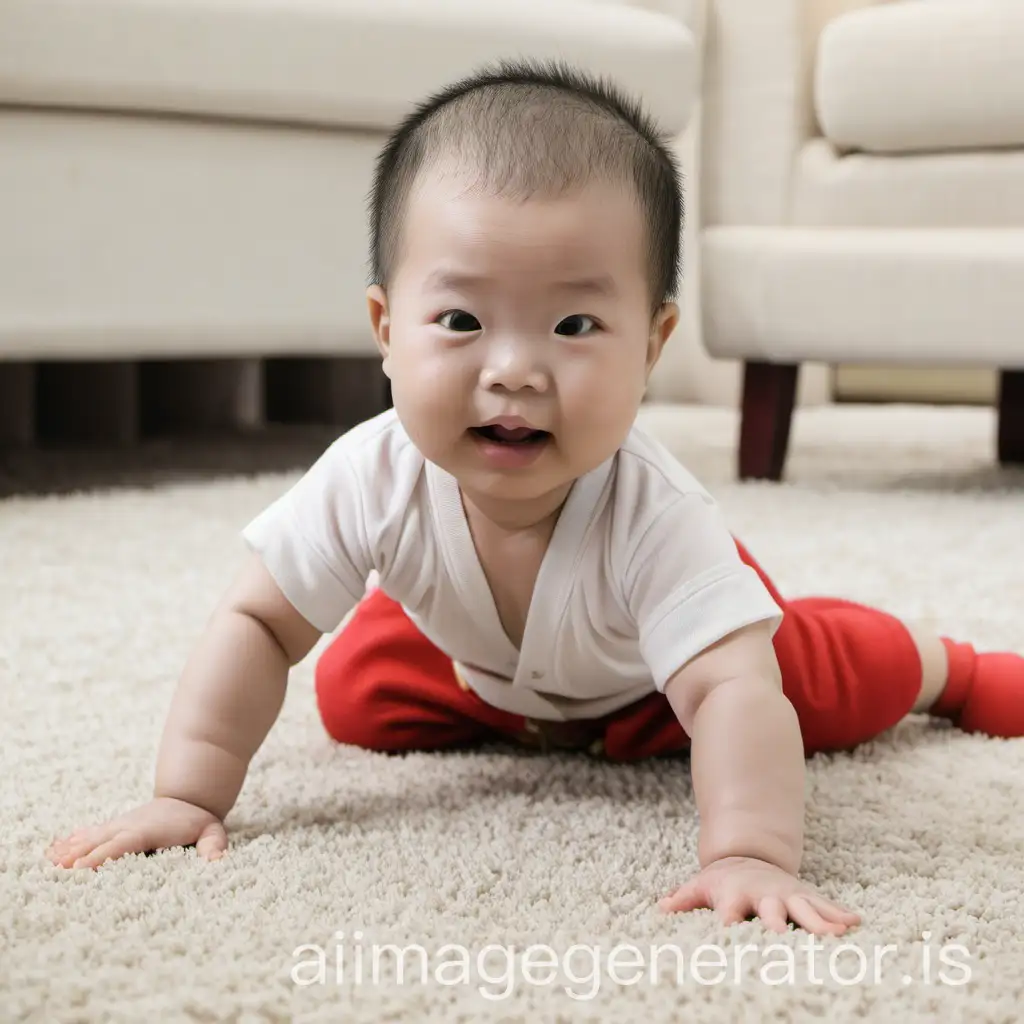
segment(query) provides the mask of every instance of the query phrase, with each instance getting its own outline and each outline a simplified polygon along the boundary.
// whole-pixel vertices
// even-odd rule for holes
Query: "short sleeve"
[[[638,627],[640,651],[660,692],[687,662],[734,631],[757,622],[771,622],[773,634],[782,621],[782,611],[755,570],[743,562],[718,506],[704,494],[690,493],[681,496],[657,515],[634,548],[626,571],[626,603]]]
[[[306,620],[323,633],[331,633],[363,596],[366,581],[373,568],[361,484],[347,449],[348,440],[344,437],[334,442],[298,482],[243,529],[242,539],[262,560],[287,599]]]

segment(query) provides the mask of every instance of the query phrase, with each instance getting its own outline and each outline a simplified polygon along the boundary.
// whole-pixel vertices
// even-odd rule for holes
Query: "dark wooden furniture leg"
[[[35,365],[25,362],[0,362],[0,446],[27,446],[35,439]]]
[[[799,368],[799,364],[775,364],[763,362],[746,362],[744,369],[739,455],[739,479],[765,479],[777,482],[781,480],[785,463],[795,402]]]
[[[139,364],[141,432],[146,436],[177,433],[216,431],[240,431],[257,427],[262,417],[262,364],[256,359],[184,359],[180,360],[146,360]]]
[[[328,425],[347,429],[390,408],[390,390],[378,356],[267,359],[265,367],[265,398],[266,418],[268,422]]]
[[[1024,464],[1024,370],[1003,370],[1000,375],[997,448],[999,462],[1004,465],[1017,464]]]
[[[75,444],[129,445],[138,441],[138,382],[137,365],[130,361],[99,361],[95,362],[40,362],[36,368],[36,407],[38,438],[42,443]]]

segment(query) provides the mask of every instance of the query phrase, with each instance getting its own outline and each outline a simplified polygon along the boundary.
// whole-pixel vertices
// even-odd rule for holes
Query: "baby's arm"
[[[794,875],[799,869],[803,851],[805,767],[801,735],[794,708],[782,692],[781,677],[773,646],[770,623],[758,623],[733,634],[692,660],[667,683],[665,692],[674,711],[691,740],[691,768],[701,827],[698,855],[702,867],[728,857],[750,857],[769,862]]]
[[[159,752],[153,800],[107,822],[56,840],[47,851],[51,861],[62,866],[97,867],[106,860],[168,847],[196,844],[201,855],[218,857],[228,846],[223,821],[237,800],[251,760],[273,726],[283,703],[290,668],[306,655],[322,634],[302,617],[285,598],[258,557],[251,557],[213,614],[182,675],[172,701]]]
[[[189,660],[173,698],[158,757],[154,796],[178,799],[204,808],[222,820],[235,804],[251,760],[267,736],[283,705],[290,668],[303,659],[322,634],[305,620],[286,599],[258,557],[251,555],[240,575],[223,598],[206,631]]]
[[[768,927],[784,931],[789,920],[811,932],[841,934],[860,918],[827,900],[797,878],[803,854],[805,778],[804,750],[796,712],[783,692],[769,622],[739,630],[692,660],[670,679],[664,692],[691,741],[691,772],[700,821],[698,852],[701,873],[661,903],[665,909],[686,910],[708,907],[718,910],[727,923],[758,915]]]

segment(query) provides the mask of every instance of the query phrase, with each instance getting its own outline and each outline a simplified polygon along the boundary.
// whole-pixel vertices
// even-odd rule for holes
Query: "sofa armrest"
[[[813,106],[814,57],[820,32],[831,19],[851,10],[893,0],[710,0],[705,24],[700,148],[701,218],[703,227],[727,224],[750,226],[785,224],[788,218],[790,180],[793,162],[804,143],[819,133]]]

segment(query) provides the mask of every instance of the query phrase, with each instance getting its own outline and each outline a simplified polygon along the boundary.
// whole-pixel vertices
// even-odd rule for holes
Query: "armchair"
[[[744,367],[738,469],[740,478],[782,478],[799,369],[804,362],[992,367],[1002,371],[996,449],[1002,463],[1024,462],[1024,6],[997,0],[711,0],[707,10],[700,142],[700,317],[704,348],[712,357],[742,361]]]

